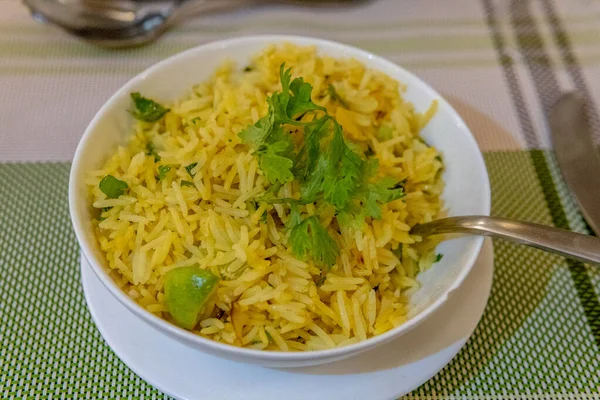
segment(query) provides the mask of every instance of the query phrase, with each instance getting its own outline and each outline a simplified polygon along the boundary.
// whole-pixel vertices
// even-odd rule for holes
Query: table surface
[[[550,107],[564,90],[577,90],[591,102],[590,124],[600,138],[600,2],[591,0],[445,0],[373,0],[361,5],[322,9],[288,5],[253,7],[192,20],[178,27],[150,46],[118,51],[97,48],[77,40],[59,30],[33,21],[19,1],[0,0],[0,213],[0,397],[5,398],[161,398],[165,396],[131,372],[104,343],[87,312],[80,283],[78,246],[70,225],[67,202],[67,184],[71,158],[84,129],[100,106],[126,81],[157,61],[183,50],[216,39],[262,33],[281,33],[314,36],[343,42],[372,51],[410,69],[442,93],[465,119],[483,150],[492,185],[494,215],[516,218],[590,233],[561,178],[549,146],[549,135],[545,120]],[[489,305],[473,337],[455,359],[436,376],[405,398],[410,399],[600,399],[600,270],[539,251],[499,241],[495,243],[495,277]]]

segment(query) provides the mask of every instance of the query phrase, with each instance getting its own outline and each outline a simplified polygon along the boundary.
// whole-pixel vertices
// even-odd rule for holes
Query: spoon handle
[[[556,253],[566,257],[589,263],[600,264],[600,238],[533,223],[517,221],[503,218],[480,216],[464,216],[460,217],[453,217],[436,220],[425,224],[415,226],[410,233],[417,235],[426,236],[439,234],[460,233],[489,236],[527,245],[550,252]]]
[[[229,9],[234,9],[238,7],[247,6],[266,2],[269,0],[179,0],[179,7],[174,10],[168,21],[170,25],[181,22],[185,19],[205,13],[211,13],[217,11],[221,11]]]

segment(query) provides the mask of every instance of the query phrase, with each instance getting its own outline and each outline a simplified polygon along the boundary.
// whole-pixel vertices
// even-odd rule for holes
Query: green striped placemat
[[[80,282],[78,245],[70,225],[67,200],[69,163],[20,164],[0,164],[0,264],[3,273],[0,282],[0,328],[0,398],[164,398],[162,394],[138,377],[124,365],[103,341],[87,311]],[[600,271],[536,250],[498,241],[495,245],[495,274],[492,292],[486,312],[471,339],[454,360],[436,376],[409,395],[407,399],[509,398],[530,399],[568,399],[599,398],[600,378],[600,309],[598,301],[600,290]],[[586,228],[561,183],[555,185],[556,171],[549,154],[537,151],[487,153],[485,157],[492,185],[493,214],[581,230]]]

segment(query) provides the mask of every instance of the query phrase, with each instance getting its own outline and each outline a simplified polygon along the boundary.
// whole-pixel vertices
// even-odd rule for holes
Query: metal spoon
[[[323,5],[343,2],[348,3],[358,3],[362,0],[307,0],[301,1],[295,0],[24,0],[24,4],[29,8],[33,17],[39,21],[53,23],[72,34],[98,45],[105,47],[130,47],[147,43],[156,39],[176,23],[192,16],[245,6],[270,3],[302,3],[318,5]]]
[[[600,238],[533,223],[517,221],[503,218],[482,216],[461,216],[441,219],[413,227],[409,233],[417,235],[426,236],[442,234],[459,233],[494,237],[526,245],[588,263],[600,264]]]

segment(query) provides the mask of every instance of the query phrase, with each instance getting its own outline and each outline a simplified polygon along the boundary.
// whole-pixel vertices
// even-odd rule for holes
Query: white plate
[[[493,272],[493,251],[491,241],[486,240],[475,265],[462,286],[452,293],[447,303],[425,322],[398,339],[352,358],[325,365],[290,369],[272,369],[220,359],[190,348],[160,333],[124,307],[105,287],[82,256],[82,281],[86,300],[93,318],[104,339],[123,362],[142,378],[163,392],[180,399],[257,399],[261,400],[278,399],[394,399],[415,389],[440,371],[462,348],[474,330],[484,311],[491,288]]]

